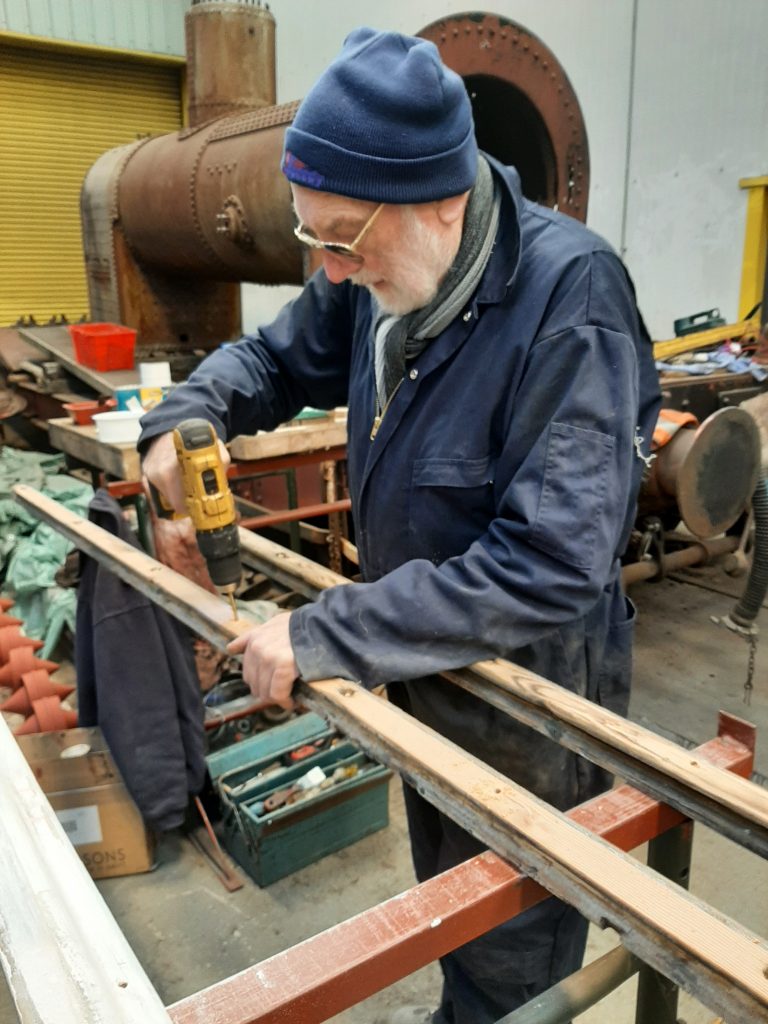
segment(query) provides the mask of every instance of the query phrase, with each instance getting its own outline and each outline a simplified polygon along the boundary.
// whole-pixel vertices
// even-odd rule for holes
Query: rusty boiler
[[[189,109],[187,126],[177,133],[146,139],[109,151],[93,164],[84,183],[81,200],[85,256],[92,319],[121,322],[138,330],[137,352],[207,349],[240,335],[240,282],[300,284],[310,270],[294,238],[290,190],[279,169],[285,128],[292,122],[299,101],[275,106],[275,23],[272,14],[258,2],[195,2],[186,15]],[[479,145],[500,159],[518,166],[526,196],[586,220],[589,179],[587,135],[577,98],[554,54],[537,38],[512,21],[488,14],[477,13],[441,18],[418,33],[435,42],[445,62],[464,78],[474,109]]]

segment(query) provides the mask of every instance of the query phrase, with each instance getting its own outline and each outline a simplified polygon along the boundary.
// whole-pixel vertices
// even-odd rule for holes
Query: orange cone
[[[7,626],[19,626],[23,625],[23,620],[18,619],[10,615],[0,612],[0,627]]]
[[[15,648],[24,646],[32,648],[34,650],[38,650],[44,646],[43,642],[29,637],[24,636],[18,626],[4,626],[0,628],[0,662],[5,665],[8,661],[10,651]]]
[[[0,686],[8,686],[16,690],[21,684],[21,676],[36,669],[43,669],[50,673],[57,671],[60,666],[56,662],[37,658],[31,647],[17,647],[10,650],[7,664],[0,666]]]
[[[0,711],[19,713],[26,716],[31,714],[33,710],[33,702],[46,697],[54,696],[62,699],[74,692],[74,687],[57,683],[50,679],[48,672],[40,668],[24,674],[22,678],[22,686],[17,689],[13,695],[0,705]]]
[[[33,701],[33,713],[14,732],[15,736],[25,735],[40,732],[59,731],[75,727],[77,723],[77,714],[62,707],[60,698],[52,696]]]
[[[0,597],[0,611],[5,612],[15,604],[14,600],[6,598]]]

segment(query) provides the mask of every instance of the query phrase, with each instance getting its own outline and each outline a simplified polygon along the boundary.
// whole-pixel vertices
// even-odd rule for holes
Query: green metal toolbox
[[[222,804],[224,828],[223,842],[228,851],[260,886],[267,885],[388,825],[388,783],[392,773],[338,734],[317,715],[307,713],[209,757],[209,768]],[[301,760],[292,760],[298,750]]]

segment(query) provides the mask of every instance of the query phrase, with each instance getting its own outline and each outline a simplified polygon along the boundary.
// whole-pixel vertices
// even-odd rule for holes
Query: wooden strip
[[[170,1018],[55,815],[5,722],[0,720],[0,958],[22,1022],[30,1024],[168,1024]]]
[[[174,1004],[168,1011],[176,1024],[190,1024],[213,1020],[228,1024],[279,1024],[282,1020],[298,1024],[313,1024],[343,1011],[544,899],[548,892],[490,851],[478,856],[262,962]],[[685,820],[680,814],[625,785],[567,812],[566,816],[624,849],[630,850]],[[750,748],[720,737],[697,748],[697,755],[734,772],[749,774],[754,760]]]
[[[620,774],[634,785],[667,802],[762,856],[768,857],[768,792],[750,781],[724,774],[699,761],[682,747],[512,663],[500,660],[476,663],[463,671],[444,673],[445,678],[479,696],[533,728],[610,771]],[[268,575],[279,571],[280,581],[312,598],[324,589],[352,582],[264,538],[242,531],[241,548],[252,564]]]
[[[768,946],[764,941],[586,831],[537,798],[388,703],[372,695],[357,684],[337,679],[298,685],[304,701],[329,716],[335,725],[375,756],[397,770],[434,805],[556,895],[577,907],[590,920],[615,929],[628,949],[734,1024],[768,1023]],[[157,563],[140,573],[134,560],[130,570],[139,579],[138,588],[192,626],[205,621],[213,600],[218,607],[205,624],[205,634],[220,644],[250,627],[250,623],[222,621],[224,602]],[[88,545],[103,562],[122,575],[126,563],[115,557],[115,538],[26,486],[16,485],[15,495],[28,509],[70,535],[78,546]],[[196,603],[190,587],[206,597],[202,606]]]
[[[250,435],[238,435],[229,442],[228,447],[233,458],[240,460],[253,460],[284,455],[329,449],[346,444],[347,438],[346,419],[331,419],[323,421],[308,420],[303,424],[279,427],[273,431]]]
[[[244,561],[251,566],[263,572],[282,584],[312,599],[316,598],[321,591],[340,584],[350,584],[352,581],[302,556],[247,530],[241,529],[239,533],[241,552]]]
[[[252,627],[254,622],[242,620],[232,623],[230,605],[217,595],[205,589],[154,559],[141,550],[116,537],[27,485],[18,484],[13,488],[16,499],[31,512],[51,525],[65,536],[79,549],[105,564],[122,579],[152,599],[178,618],[181,608],[184,613],[183,621],[210,642],[220,647],[239,632],[233,626],[239,626],[239,631]]]
[[[611,716],[603,737],[597,736],[597,725],[590,717],[588,729],[580,728],[568,702],[556,699],[562,695],[583,703],[583,699],[550,684],[559,692],[548,706],[537,703],[527,696],[529,684],[524,682],[521,693],[515,693],[479,675],[479,662],[469,670],[443,673],[444,678],[493,705],[518,720],[626,780],[655,798],[670,803],[688,816],[707,825],[753,852],[768,858],[768,829],[755,822],[751,807],[730,807],[719,797],[729,784],[719,773],[697,761],[692,753],[637,726],[643,738],[641,745],[633,745],[621,727],[633,724],[595,705],[595,715]],[[655,752],[667,745],[673,749],[675,763],[670,769],[652,764],[646,750],[649,735]],[[688,778],[680,780],[680,774],[689,762],[705,768],[708,776],[704,787],[694,787]],[[768,799],[764,789],[748,781],[746,786],[736,787],[750,793],[757,789],[757,807]],[[538,686],[538,677],[524,673],[531,678],[530,689]]]
[[[507,693],[523,699],[529,704],[566,720],[585,733],[638,759],[651,768],[676,778],[686,786],[709,797],[764,833],[768,838],[768,791],[751,782],[722,773],[705,762],[700,761],[688,751],[640,726],[506,661],[496,660],[475,663],[472,667],[473,673]],[[764,849],[768,855],[768,841]]]

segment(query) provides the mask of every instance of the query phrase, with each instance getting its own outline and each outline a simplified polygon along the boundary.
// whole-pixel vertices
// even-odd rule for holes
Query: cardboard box
[[[17,736],[17,741],[41,788],[46,794],[59,820],[92,877],[102,878],[133,874],[150,870],[154,867],[154,844],[112,758],[99,728],[75,728],[64,731]]]

